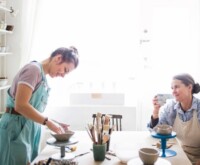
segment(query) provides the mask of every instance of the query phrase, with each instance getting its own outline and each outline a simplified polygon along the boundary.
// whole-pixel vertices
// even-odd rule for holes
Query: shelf
[[[3,30],[5,29],[0,29],[0,33],[8,34],[12,34],[13,32],[14,31]]]
[[[1,45],[0,50],[0,74],[3,76],[7,75],[7,71],[9,67],[7,64],[7,57],[12,54],[13,54],[11,50],[9,49],[8,51],[8,45],[12,43],[8,42],[10,43],[7,42],[7,37],[12,34],[13,34],[13,31],[14,25],[8,23],[7,17],[15,17],[18,12],[19,11],[13,11],[15,10],[11,7],[13,6],[7,6],[7,0],[4,0],[0,2],[0,22],[1,26],[0,31],[0,41]],[[2,109],[5,109],[6,103],[6,99],[7,91],[10,87],[11,85],[8,83],[7,82],[4,86],[2,82],[0,86],[0,112],[4,110]]]
[[[2,90],[6,89],[10,87],[10,85],[6,85],[4,86],[0,86],[0,90]]]
[[[0,52],[0,56],[2,56],[11,55],[13,53],[11,52]]]
[[[13,12],[13,10],[9,8],[2,6],[0,6],[0,10],[11,12]]]

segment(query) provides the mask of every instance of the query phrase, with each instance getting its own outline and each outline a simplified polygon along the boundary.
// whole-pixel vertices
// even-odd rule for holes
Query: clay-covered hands
[[[67,123],[62,123],[55,120],[52,120],[61,126],[64,130],[65,131],[69,130],[70,125],[66,124]]]
[[[64,124],[65,129],[64,127],[63,129],[63,126],[59,123],[58,123],[53,120],[48,120],[47,124],[46,124],[49,129],[54,132],[58,134],[60,134],[65,132],[65,131],[66,126],[68,130],[68,125],[66,125]]]
[[[63,123],[59,123],[59,124],[64,130],[65,131],[69,130],[70,125]]]

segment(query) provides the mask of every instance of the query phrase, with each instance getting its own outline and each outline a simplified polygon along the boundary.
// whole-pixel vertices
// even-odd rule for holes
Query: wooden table
[[[79,165],[100,165],[98,164],[105,165],[124,165],[117,157],[108,155],[111,159],[110,161],[106,159],[102,162],[95,162],[93,158],[93,154],[91,150],[92,146],[92,142],[88,135],[86,131],[76,131],[74,137],[78,139],[79,142],[76,144],[77,148],[75,152],[72,152],[76,155],[90,151],[91,152],[83,156],[77,157],[74,159],[79,162]],[[112,150],[115,144],[120,143],[126,142],[135,143],[139,145],[141,146],[139,147],[156,147],[152,145],[157,143],[159,140],[155,138],[152,137],[149,131],[114,131],[111,136],[110,150],[111,149]],[[164,158],[170,161],[172,165],[182,164],[187,165],[192,165],[191,163],[182,149],[175,138],[169,141],[174,143],[172,147],[170,148],[175,151],[176,151],[177,155],[176,156]],[[33,165],[40,160],[44,160],[49,158],[52,154],[59,153],[60,151],[59,149],[53,146],[47,145],[31,164]]]

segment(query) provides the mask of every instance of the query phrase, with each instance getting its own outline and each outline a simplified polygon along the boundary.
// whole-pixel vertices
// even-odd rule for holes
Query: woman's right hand
[[[62,126],[52,120],[48,120],[46,126],[52,131],[58,134],[65,133],[65,131]]]
[[[160,105],[158,102],[158,100],[157,96],[155,96],[152,101],[154,109],[153,110],[153,114],[152,115],[154,119],[158,118],[159,116],[159,110],[161,106]]]

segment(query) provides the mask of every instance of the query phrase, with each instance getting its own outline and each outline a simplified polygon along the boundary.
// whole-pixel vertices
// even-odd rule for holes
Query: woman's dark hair
[[[73,46],[68,47],[70,48],[61,47],[52,52],[51,57],[50,55],[50,59],[51,59],[56,56],[58,55],[62,55],[62,59],[61,63],[65,62],[74,63],[76,69],[77,65],[78,67],[79,61],[78,50]]]
[[[172,78],[175,79],[182,81],[182,83],[186,85],[187,86],[191,84],[192,86],[192,94],[195,93],[199,93],[200,91],[200,86],[197,82],[196,84],[193,78],[190,74],[184,73],[176,75]]]

